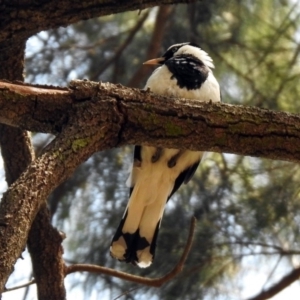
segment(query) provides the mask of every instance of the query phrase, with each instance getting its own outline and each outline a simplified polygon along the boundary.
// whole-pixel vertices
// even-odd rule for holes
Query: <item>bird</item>
[[[137,145],[134,149],[134,158],[131,173],[127,182],[130,188],[130,194],[128,203],[121,221],[111,242],[110,253],[113,258],[144,268],[149,267],[153,261],[155,255],[156,243],[164,210],[167,202],[183,183],[187,183],[194,174],[203,156],[203,152],[150,146]],[[145,65],[159,65],[148,79],[145,88],[156,94],[172,97],[195,99],[195,101],[209,101],[216,102],[221,101],[220,88],[218,82],[213,74],[214,65],[211,57],[195,43],[189,42],[171,45],[161,57],[145,61]]]

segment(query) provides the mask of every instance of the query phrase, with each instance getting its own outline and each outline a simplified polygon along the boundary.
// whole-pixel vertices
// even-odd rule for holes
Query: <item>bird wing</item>
[[[130,262],[141,267],[148,267],[154,259],[156,242],[157,237],[166,202],[175,191],[179,188],[181,184],[188,181],[194,173],[201,159],[202,153],[193,151],[183,151],[175,149],[163,149],[160,158],[153,163],[153,158],[157,152],[157,148],[144,146],[136,146],[134,152],[134,162],[131,177],[131,193],[129,201],[123,217],[117,230],[112,242],[110,251],[112,256],[122,261]],[[183,152],[177,158],[176,164],[170,168],[167,163],[180,152],[179,151]]]

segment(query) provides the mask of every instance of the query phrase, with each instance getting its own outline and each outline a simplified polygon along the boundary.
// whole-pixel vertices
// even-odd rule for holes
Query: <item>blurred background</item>
[[[109,245],[125,209],[128,199],[128,190],[125,183],[132,158],[132,145],[122,148],[97,153],[77,169],[73,176],[56,189],[48,200],[54,226],[65,232],[67,237],[64,242],[65,259],[67,263],[83,263],[96,264],[148,277],[159,277],[170,271],[177,262],[183,250],[188,234],[190,219],[193,214],[198,220],[192,249],[182,273],[161,288],[149,288],[110,277],[83,273],[69,275],[66,279],[69,299],[138,299],[196,299],[238,300],[251,297],[270,287],[300,263],[300,198],[299,189],[300,171],[299,164],[226,154],[211,153],[198,169],[192,181],[180,189],[168,203],[161,227],[155,260],[150,268],[142,269],[116,261],[109,256]],[[198,3],[158,7],[146,10],[129,12],[83,21],[68,27],[42,32],[28,40],[26,56],[26,82],[31,83],[66,86],[71,79],[85,79],[117,83],[128,86],[142,88],[153,69],[142,65],[145,60],[159,56],[172,44],[190,41],[199,44],[213,59],[216,67],[214,73],[220,84],[223,102],[296,113],[300,112],[300,69],[299,65],[300,43],[300,3],[292,0],[266,0],[262,1],[244,0],[207,0]],[[26,252],[23,259],[19,261],[7,287],[28,281],[31,277],[30,259]],[[298,299],[300,292],[299,281],[272,299]],[[34,286],[18,291],[18,296],[8,293],[3,295],[3,299],[35,299]],[[54,136],[36,133],[33,138],[37,155]],[[5,182],[2,168],[0,181]],[[0,187],[3,193],[6,187],[3,183]]]

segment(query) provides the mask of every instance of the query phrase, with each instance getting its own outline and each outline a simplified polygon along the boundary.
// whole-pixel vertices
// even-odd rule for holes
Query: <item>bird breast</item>
[[[146,84],[145,89],[150,89],[154,93],[166,96],[182,98],[193,99],[200,101],[214,101],[212,102],[220,101],[220,94],[219,85],[210,69],[208,75],[208,76],[199,89],[189,89],[180,87],[177,83],[177,80],[165,65],[163,65],[155,70],[148,80]]]

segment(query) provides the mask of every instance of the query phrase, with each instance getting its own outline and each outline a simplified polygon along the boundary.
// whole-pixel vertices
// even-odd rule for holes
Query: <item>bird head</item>
[[[169,47],[166,52],[162,55],[162,57],[152,59],[145,62],[144,61],[144,65],[161,65],[165,64],[166,61],[174,57],[179,56],[185,56],[183,55],[193,56],[203,62],[203,64],[212,69],[214,66],[213,62],[211,57],[196,44],[195,43],[187,42],[189,43],[185,43],[175,44]]]

